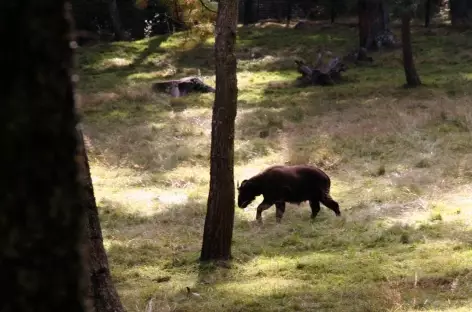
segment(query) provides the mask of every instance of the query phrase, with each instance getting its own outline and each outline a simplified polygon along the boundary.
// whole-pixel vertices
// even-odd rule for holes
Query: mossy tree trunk
[[[402,37],[403,57],[403,61],[406,79],[407,83],[406,84],[407,87],[415,87],[421,85],[421,82],[416,70],[413,59],[412,51],[410,22],[411,20],[411,10],[405,10],[402,16]]]
[[[88,253],[88,262],[90,279],[89,284],[89,296],[91,311],[98,312],[121,312],[125,311],[112,281],[106,252],[103,243],[103,239],[93,187],[88,159],[85,147],[82,130],[78,129],[78,145],[77,158],[82,186],[83,203],[88,217],[88,221],[86,227],[86,231],[89,238]]]
[[[0,88],[0,161],[2,177],[0,181],[0,279],[4,286],[0,303],[0,311],[31,312],[46,312],[57,311],[80,312],[86,311],[85,299],[86,293],[83,246],[85,242],[84,228],[85,222],[85,210],[82,204],[75,159],[77,143],[73,85],[71,79],[71,70],[73,66],[73,50],[69,40],[71,32],[70,7],[68,1],[41,1],[26,0],[22,1],[3,1],[0,5],[0,36],[7,46],[0,50],[0,67],[5,78]]]
[[[215,100],[213,105],[211,149],[210,187],[208,199],[201,254],[200,261],[217,260],[227,260],[231,258],[231,247],[234,218],[235,195],[234,178],[234,138],[237,98],[236,58],[234,52],[236,38],[238,6],[238,0],[220,0],[218,7],[216,26],[215,55],[216,79],[216,87]]]

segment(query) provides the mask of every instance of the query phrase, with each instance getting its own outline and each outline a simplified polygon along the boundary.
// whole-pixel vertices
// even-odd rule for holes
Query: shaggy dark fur
[[[338,216],[342,215],[339,209],[339,204],[330,197],[330,177],[320,169],[309,165],[296,165],[290,166],[281,165],[270,167],[250,179],[241,181],[243,182],[238,187],[238,207],[245,209],[258,195],[263,195],[264,199],[259,205],[257,209],[256,220],[262,223],[262,212],[276,204],[276,220],[279,224],[285,211],[285,202],[299,204],[305,201],[309,201],[312,212],[311,218],[314,219],[320,210],[320,202],[333,211]]]

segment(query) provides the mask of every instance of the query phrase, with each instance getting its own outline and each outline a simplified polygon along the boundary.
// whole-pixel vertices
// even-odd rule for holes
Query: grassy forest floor
[[[262,215],[266,223],[260,227],[254,224],[256,201],[244,211],[236,207],[233,250],[234,261],[231,268],[198,267],[208,188],[212,93],[170,100],[168,96],[151,92],[151,81],[196,74],[199,69],[208,83],[214,85],[212,40],[190,34],[154,37],[142,41],[99,45],[78,50],[80,69],[80,102],[91,161],[94,186],[114,281],[128,311],[328,311],[344,312],[379,311],[472,311],[472,98],[472,32],[455,32],[446,28],[413,28],[413,42],[417,69],[425,86],[414,90],[403,89],[404,78],[401,50],[373,54],[375,65],[361,67],[349,66],[344,84],[328,87],[293,88],[290,84],[298,77],[293,60],[298,56],[314,63],[316,49],[321,46],[343,56],[357,45],[357,28],[344,25],[321,25],[305,30],[294,30],[274,24],[239,30],[237,51],[239,94],[235,149],[235,178],[240,181],[270,165],[284,163],[310,163],[323,167],[332,179],[332,195],[340,204],[344,216],[338,219],[325,207],[312,223],[308,204],[288,205],[282,224],[276,225],[273,207]],[[202,296],[186,298],[186,285]],[[253,52],[261,53],[262,58],[251,59]]]

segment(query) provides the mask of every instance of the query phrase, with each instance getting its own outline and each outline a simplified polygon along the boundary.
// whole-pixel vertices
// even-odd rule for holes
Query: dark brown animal
[[[311,218],[314,219],[320,210],[320,202],[333,211],[338,216],[342,215],[339,209],[339,204],[330,197],[330,186],[331,182],[329,176],[320,169],[309,165],[294,165],[290,166],[280,165],[270,167],[250,179],[242,181],[241,185],[238,185],[238,206],[243,209],[247,207],[257,196],[262,195],[264,198],[257,208],[256,220],[260,223],[262,222],[262,212],[266,210],[275,204],[276,208],[276,222],[280,223],[285,211],[285,203],[299,204],[308,200],[312,211]]]

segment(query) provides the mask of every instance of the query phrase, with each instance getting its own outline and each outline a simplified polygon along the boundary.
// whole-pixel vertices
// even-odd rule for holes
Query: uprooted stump
[[[192,77],[186,77],[176,80],[172,80],[166,81],[156,82],[152,84],[152,90],[156,92],[162,92],[170,94],[173,97],[181,97],[189,94],[194,92],[205,93],[214,93],[216,89],[206,84],[198,77]]]
[[[299,60],[295,60],[295,62],[298,66],[298,72],[303,75],[297,79],[300,85],[304,86],[309,85],[331,85],[342,82],[341,72],[347,71],[347,66],[337,57],[332,58],[328,63],[324,64],[321,60],[321,55],[319,55],[317,63],[314,67],[310,66]]]

